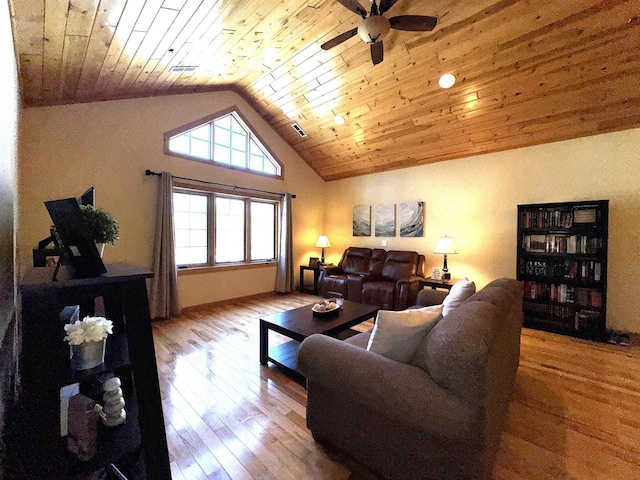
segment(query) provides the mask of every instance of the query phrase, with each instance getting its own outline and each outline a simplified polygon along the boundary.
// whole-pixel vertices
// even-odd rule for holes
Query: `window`
[[[274,199],[235,195],[215,191],[205,192],[179,187],[173,191],[176,264],[180,267],[238,265],[272,262],[276,260],[276,237],[278,229],[278,213],[279,201]]]
[[[281,176],[281,166],[236,110],[231,110],[216,114],[165,134],[165,153],[202,161],[209,161],[219,165],[255,172],[272,176]]]

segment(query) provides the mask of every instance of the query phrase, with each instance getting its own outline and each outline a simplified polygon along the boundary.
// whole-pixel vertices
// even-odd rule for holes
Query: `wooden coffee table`
[[[304,339],[313,334],[323,334],[343,340],[358,333],[352,327],[376,316],[380,307],[344,300],[342,308],[328,314],[319,315],[312,312],[310,305],[260,318],[260,363],[265,365],[270,361],[298,380],[305,380],[297,368],[296,357],[299,346]],[[292,339],[293,340],[269,349],[269,329],[274,331]]]

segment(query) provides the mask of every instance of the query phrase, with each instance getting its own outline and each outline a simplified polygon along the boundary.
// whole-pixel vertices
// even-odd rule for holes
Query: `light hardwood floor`
[[[154,322],[153,327],[173,479],[328,479],[370,479],[375,478],[364,469],[335,454],[330,455],[314,441],[305,425],[306,390],[273,368],[261,366],[258,359],[259,317],[312,303],[316,296],[294,293],[286,296],[271,296],[192,311],[176,319]],[[494,470],[495,480],[548,479],[640,479],[640,348],[606,345],[525,329],[522,335],[521,359],[507,420]],[[272,332],[271,343],[282,341],[282,337]]]

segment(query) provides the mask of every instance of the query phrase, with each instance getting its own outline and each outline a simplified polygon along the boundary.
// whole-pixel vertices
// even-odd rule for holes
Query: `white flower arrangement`
[[[79,345],[85,342],[89,342],[100,341],[106,338],[112,333],[113,322],[103,317],[91,317],[87,316],[82,319],[84,320],[64,325],[65,332],[68,334],[63,338],[71,345]]]

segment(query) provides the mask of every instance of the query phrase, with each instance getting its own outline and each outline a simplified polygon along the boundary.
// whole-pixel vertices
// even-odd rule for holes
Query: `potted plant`
[[[96,244],[100,245],[100,251],[101,257],[104,250],[104,245],[109,244],[113,245],[119,237],[119,227],[117,222],[109,213],[102,209],[89,205],[81,205],[80,207],[84,218],[93,234]]]
[[[87,316],[80,320],[64,325],[64,329],[66,333],[64,340],[68,342],[70,346],[71,360],[72,366],[79,370],[83,370],[93,368],[104,362],[104,356],[107,336],[112,333],[113,322],[103,317],[91,317]]]

